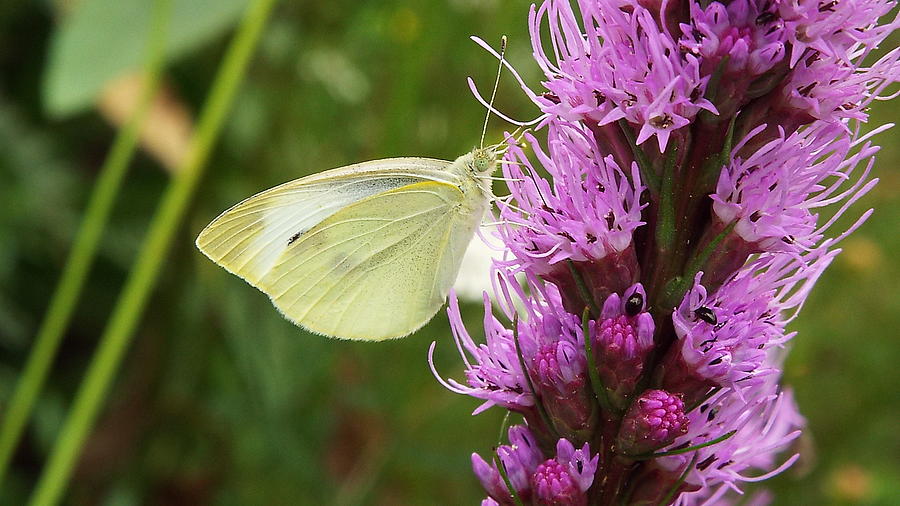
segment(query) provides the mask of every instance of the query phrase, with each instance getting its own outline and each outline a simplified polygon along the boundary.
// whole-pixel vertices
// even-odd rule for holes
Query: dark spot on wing
[[[301,231],[299,231],[293,235],[288,239],[287,244],[289,246],[295,242],[304,232],[302,229]]]

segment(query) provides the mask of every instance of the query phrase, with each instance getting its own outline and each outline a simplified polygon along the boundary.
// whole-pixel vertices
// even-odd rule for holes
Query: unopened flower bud
[[[503,466],[510,483],[521,499],[526,500],[531,497],[531,477],[540,462],[544,458],[538,447],[537,442],[527,427],[518,425],[510,428],[508,434],[510,444],[497,447],[496,454],[499,461]],[[474,473],[481,483],[490,497],[503,504],[510,503],[510,494],[506,483],[495,464],[490,464],[477,454],[473,452],[471,459]]]
[[[617,441],[620,452],[629,455],[636,455],[650,452],[669,444],[677,437],[687,433],[689,420],[685,414],[683,402],[679,395],[674,395],[662,390],[647,390],[634,401],[623,419]]]
[[[641,285],[636,285],[625,292],[624,300],[617,294],[610,295],[605,302],[598,325],[592,337],[592,344],[599,375],[611,401],[617,408],[624,410],[628,403],[628,398],[634,390],[642,374],[645,360],[653,345],[654,322],[650,314],[645,311],[644,303],[645,295]]]
[[[587,504],[585,495],[578,487],[575,481],[569,473],[566,467],[553,458],[539,465],[533,477],[533,483],[535,497],[540,504],[553,505],[583,505]]]
[[[583,351],[568,341],[556,341],[542,346],[533,357],[532,376],[542,402],[557,429],[565,434],[577,436],[578,439],[586,440],[591,434],[585,432],[591,428],[594,414],[594,406],[587,382],[586,359]]]
[[[532,489],[537,503],[549,505],[587,505],[587,490],[591,487],[599,461],[599,455],[591,457],[590,446],[586,444],[576,450],[573,444],[566,439],[559,439],[556,448],[556,457],[545,461],[538,465],[532,477]]]

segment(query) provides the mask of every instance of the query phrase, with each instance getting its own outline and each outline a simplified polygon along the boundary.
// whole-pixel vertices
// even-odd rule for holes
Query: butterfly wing
[[[201,232],[196,241],[197,247],[214,262],[258,288],[260,281],[288,247],[292,240],[344,207],[372,195],[411,184],[431,180],[451,182],[445,169],[450,162],[423,158],[394,158],[361,163],[327,171],[282,184],[253,196],[237,204],[220,215]]]
[[[451,162],[420,158],[398,158],[368,162],[325,172],[280,185],[256,195],[227,210],[202,231],[196,242],[199,249],[214,261],[267,294],[288,319],[315,332],[340,338],[378,340],[407,335],[422,326],[439,310],[457,274],[464,253],[483,214],[485,204],[479,195],[461,190],[459,176],[446,169]]]
[[[261,282],[261,286],[287,318],[317,333],[348,339],[379,340],[404,336],[418,329],[433,317],[442,305],[459,269],[463,254],[481,217],[478,213],[461,213],[467,197],[457,185],[439,181],[423,181],[373,195],[341,209],[302,235],[286,249]]]

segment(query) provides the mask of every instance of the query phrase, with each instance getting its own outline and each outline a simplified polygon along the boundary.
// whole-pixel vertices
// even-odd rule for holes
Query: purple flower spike
[[[747,254],[768,251],[784,251],[796,253],[811,249],[819,243],[835,220],[831,219],[822,226],[818,226],[818,209],[827,205],[847,203],[839,211],[839,216],[854,202],[873,188],[877,180],[869,177],[877,148],[870,143],[870,135],[848,138],[840,126],[824,123],[786,137],[782,135],[766,144],[747,157],[737,156],[722,171],[713,198],[713,210],[720,223],[717,230],[733,224],[734,232],[743,242],[744,257],[734,259],[737,265],[724,265],[723,270],[732,271],[744,263]],[[754,138],[752,133],[734,151],[739,152],[745,144]]]
[[[711,2],[704,9],[701,5],[691,2],[690,23],[681,24],[682,37],[679,41],[680,48],[701,60],[700,73],[704,76],[711,76],[716,73],[720,74],[715,92],[717,108],[722,115],[731,115],[741,106],[765,90],[759,90],[761,77],[785,59],[786,50],[785,43],[787,37],[783,23],[776,20],[768,21],[767,5],[753,0],[737,0],[727,3]],[[778,81],[768,84],[769,89]]]
[[[878,25],[879,18],[888,14],[894,3],[886,0],[844,0],[823,2],[809,1],[779,2],[775,8],[767,7],[765,18],[771,25],[781,27],[790,53],[787,77],[775,79],[776,89],[744,112],[751,128],[767,123],[768,129],[762,140],[767,140],[777,135],[779,127],[790,135],[801,126],[817,121],[847,126],[848,120],[867,121],[866,109],[873,101],[893,97],[887,89],[900,79],[900,50],[895,49],[875,62],[867,62],[873,51],[894,30],[900,26],[900,14],[888,23]]]
[[[894,50],[870,65],[862,66],[861,62],[868,52],[861,49],[852,53],[853,62],[837,58],[812,58],[801,60],[793,69],[781,87],[777,96],[773,97],[772,111],[781,116],[774,118],[776,125],[782,125],[788,132],[792,132],[799,126],[818,119],[835,124],[842,124],[849,119],[864,121],[868,119],[867,107],[876,99],[882,99],[886,89],[900,79],[900,50]]]
[[[457,346],[467,365],[466,373],[466,385],[451,379],[443,380],[434,367],[433,360],[429,359],[434,376],[447,388],[455,392],[476,397],[485,401],[474,413],[478,413],[494,405],[499,405],[524,414],[534,412],[534,399],[527,386],[527,381],[520,366],[512,333],[492,316],[490,300],[485,293],[484,299],[485,315],[486,343],[480,345],[475,343],[464,326],[455,294],[450,293],[448,314]],[[434,352],[434,344],[431,345],[429,356]],[[470,362],[466,354],[471,355],[475,362]]]
[[[472,453],[471,460],[473,471],[476,476],[491,498],[498,497],[503,498],[509,494],[505,483],[496,467],[486,462],[481,456],[476,453]]]
[[[582,386],[585,370],[585,359],[583,353],[568,341],[557,341],[542,346],[535,355],[533,359],[534,367],[533,372],[536,380],[543,386],[555,388],[558,392],[564,393]]]
[[[599,464],[599,454],[592,457],[589,445],[586,443],[579,449],[575,448],[572,443],[565,439],[560,439],[557,444],[556,450],[557,454],[556,460],[567,468],[569,473],[575,480],[580,490],[584,492],[590,488],[594,480],[594,476]]]
[[[782,22],[792,48],[791,57],[791,66],[795,65],[802,57],[812,54],[818,54],[839,59],[849,60],[854,49],[860,46],[870,49],[875,47],[898,27],[898,17],[888,23],[878,26],[879,18],[886,16],[897,4],[888,0],[854,0],[821,2],[813,0],[797,0],[786,2],[777,2],[772,12],[773,18]]]
[[[653,451],[669,444],[677,437],[684,435],[688,432],[689,421],[684,412],[684,403],[679,395],[670,393],[663,390],[648,390],[643,393],[634,401],[623,419],[617,441],[621,453],[628,455],[637,455]]]
[[[603,306],[600,319],[594,325],[592,332],[592,346],[600,378],[607,391],[610,401],[619,409],[624,410],[628,405],[628,400],[641,376],[646,358],[653,347],[653,337],[655,326],[652,316],[646,310],[646,293],[640,283],[628,289],[623,299],[617,294],[609,295]]]
[[[586,360],[583,347],[577,347],[577,341],[561,340],[542,345],[532,359],[533,367],[532,377],[539,392],[539,397],[550,417],[555,428],[563,433],[574,436],[579,435],[578,439],[586,439],[590,437],[590,428],[594,420],[595,413],[593,401],[587,382]],[[563,335],[549,333],[544,335]],[[576,323],[572,317],[572,323]]]
[[[764,480],[791,465],[798,456],[778,457],[792,446],[803,424],[789,393],[779,386],[785,345],[797,334],[789,328],[817,280],[840,251],[836,245],[864,223],[873,210],[864,211],[848,228],[835,231],[853,205],[875,187],[873,137],[889,126],[862,129],[872,103],[900,96],[900,47],[874,58],[875,50],[900,24],[893,0],[546,0],[531,8],[528,20],[534,57],[544,76],[543,93],[531,90],[511,65],[504,63],[542,113],[522,126],[538,126],[496,148],[510,196],[498,199],[499,234],[507,253],[490,271],[495,305],[485,296],[484,342],[478,345],[465,329],[457,302],[451,297],[449,313],[454,337],[465,364],[465,381],[441,380],[449,389],[484,400],[476,413],[496,405],[524,416],[529,435],[515,433],[496,452],[524,504],[729,504],[741,493],[741,483]],[[496,468],[475,456],[472,464],[488,493],[487,506],[513,504]],[[758,504],[769,496],[760,494],[743,503]]]
[[[501,238],[515,257],[506,263],[512,270],[528,272],[552,281],[560,290],[566,311],[580,315],[586,304],[580,296],[568,262],[572,262],[581,273],[594,298],[603,301],[611,292],[621,292],[634,283],[639,271],[633,243],[633,233],[645,223],[639,219],[644,206],[640,201],[643,190],[637,165],[633,164],[627,171],[620,168],[611,156],[599,159],[596,155],[599,151],[594,137],[586,128],[553,122],[548,126],[549,152],[543,151],[532,136],[526,135],[540,164],[553,177],[552,182],[543,179],[520,146],[510,145],[503,166],[504,176],[512,180],[509,186],[516,207],[500,205],[500,216],[505,222],[498,229]]]
[[[772,68],[784,58],[786,35],[783,23],[776,20],[768,21],[766,4],[751,0],[736,0],[728,3],[710,2],[705,9],[699,4],[691,3],[690,22],[681,25],[682,36],[680,46],[701,59],[701,74],[710,75],[716,71],[721,63],[725,65],[723,77],[743,79],[749,82]]]
[[[486,294],[484,299],[486,344],[476,345],[463,325],[457,300],[452,297],[448,311],[459,350],[467,364],[465,385],[452,379],[443,380],[432,367],[435,376],[448,388],[456,392],[485,399],[485,403],[477,409],[476,413],[496,404],[523,414],[532,426],[546,425],[548,421],[539,415],[542,409],[549,417],[549,422],[557,432],[578,440],[587,440],[591,435],[590,429],[596,416],[594,401],[587,378],[586,360],[580,318],[564,310],[558,293],[549,290],[545,294],[546,300],[528,299],[515,279],[507,280],[502,271],[497,270],[498,290],[507,294],[505,312],[522,308],[525,312],[518,324],[517,337],[492,315],[492,305]],[[511,292],[515,293],[515,299],[527,305],[523,307],[514,302]],[[475,360],[470,362],[467,356],[472,356]],[[525,364],[526,372],[520,367]]]
[[[555,290],[547,290],[542,299],[532,298],[518,324],[518,344],[540,407],[549,418],[549,422],[559,434],[581,441],[586,441],[592,434],[591,430],[597,414],[588,379],[587,366],[580,318],[565,311],[559,295]],[[496,270],[497,278],[503,280],[496,285],[503,293],[514,291],[518,300],[524,301],[528,300],[518,283],[506,277],[501,270]],[[521,307],[510,296],[505,298],[507,314]],[[530,423],[537,425],[546,421],[530,419]]]

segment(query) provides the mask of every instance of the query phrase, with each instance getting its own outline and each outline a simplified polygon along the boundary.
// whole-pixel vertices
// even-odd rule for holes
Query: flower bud
[[[557,429],[566,435],[576,435],[578,439],[585,440],[589,437],[595,412],[591,393],[587,384],[586,360],[583,350],[577,348],[572,342],[562,340],[542,345],[532,359],[532,376],[541,401]]]
[[[574,480],[565,467],[554,459],[550,459],[539,465],[533,477],[535,497],[540,504],[553,505],[587,505],[585,494],[579,490]]]
[[[650,314],[645,311],[645,295],[641,285],[636,285],[625,292],[625,297],[621,298],[618,294],[612,294],[606,300],[599,320],[591,339],[599,375],[610,400],[617,408],[624,410],[628,405],[628,398],[632,393],[641,377],[645,360],[653,345],[654,322]]]
[[[519,425],[510,427],[508,434],[510,444],[498,446],[496,453],[512,486],[521,499],[526,500],[531,497],[531,478],[536,468],[543,458],[536,441],[527,427]],[[471,459],[474,473],[482,484],[489,496],[502,504],[511,503],[509,490],[503,478],[495,464],[488,464],[479,454],[473,453]]]
[[[557,454],[555,458],[547,460],[538,465],[532,477],[532,487],[535,498],[539,504],[554,505],[587,505],[586,493],[593,483],[599,460],[598,454],[591,458],[589,445],[585,444],[581,449],[576,450],[572,443],[565,439],[559,439],[556,449]]]
[[[689,420],[685,414],[683,401],[679,395],[674,395],[662,390],[648,390],[636,399],[627,412],[622,422],[617,440],[620,452],[629,455],[638,455],[653,451],[669,444],[677,437],[687,433]]]

